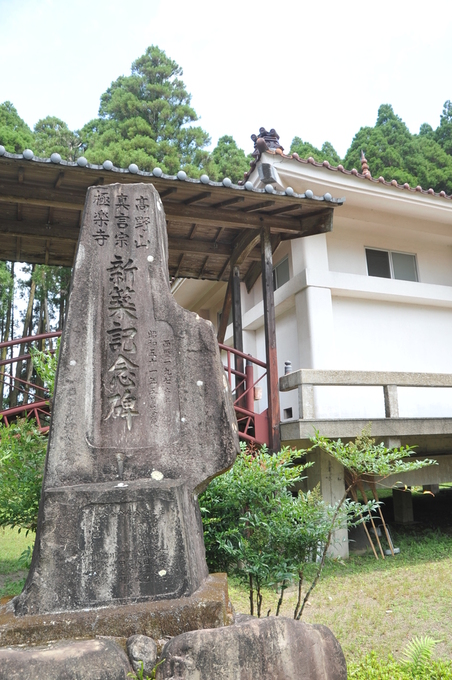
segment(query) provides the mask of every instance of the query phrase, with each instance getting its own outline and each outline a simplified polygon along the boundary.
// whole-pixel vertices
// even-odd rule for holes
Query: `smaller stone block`
[[[128,656],[134,671],[137,672],[141,669],[141,664],[143,664],[143,672],[144,676],[150,675],[156,664],[157,660],[157,645],[153,639],[144,635],[134,635],[129,638],[128,639],[126,644]]]
[[[41,680],[126,680],[127,674],[132,671],[125,652],[111,640],[96,639],[61,643],[52,643],[44,647],[0,649],[0,680],[22,680],[26,678],[35,678]]]
[[[269,617],[262,619],[241,619],[239,623],[222,629],[193,631],[174,638],[167,643],[161,655],[164,660],[157,670],[157,678],[164,680],[212,680],[216,678],[223,680],[260,680],[268,677],[274,680],[347,680],[346,662],[339,643],[329,629],[322,625],[311,625],[283,617]]]

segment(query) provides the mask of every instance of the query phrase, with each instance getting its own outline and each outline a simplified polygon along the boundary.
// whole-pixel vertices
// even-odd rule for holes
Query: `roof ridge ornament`
[[[372,177],[367,160],[365,157],[365,153],[362,149],[360,153],[361,157],[362,175],[365,177],[371,178]]]
[[[255,156],[258,160],[262,152],[269,150],[275,150],[280,149],[282,153],[285,150],[279,142],[280,138],[275,129],[273,128],[268,131],[263,127],[259,127],[259,135],[252,134],[251,138],[254,143],[254,150],[251,155]]]

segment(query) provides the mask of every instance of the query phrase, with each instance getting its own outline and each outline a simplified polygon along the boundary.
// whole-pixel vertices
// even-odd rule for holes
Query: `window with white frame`
[[[289,268],[289,262],[288,257],[286,257],[273,267],[273,289],[276,290],[289,281],[290,277]]]
[[[390,278],[409,281],[419,281],[415,254],[377,249],[365,248],[366,256],[368,275],[385,278]]]

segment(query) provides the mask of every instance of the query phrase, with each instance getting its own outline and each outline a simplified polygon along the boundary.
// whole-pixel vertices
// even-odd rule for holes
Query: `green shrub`
[[[241,453],[232,469],[214,480],[200,498],[200,503],[204,526],[204,534],[208,564],[211,570],[221,570],[237,576],[249,586],[250,604],[250,613],[260,616],[262,603],[262,587],[267,586],[277,587],[280,595],[276,616],[280,610],[286,588],[293,581],[298,581],[300,598],[306,566],[314,561],[328,538],[332,520],[332,509],[323,502],[318,489],[305,493],[292,494],[292,489],[303,477],[303,473],[310,464],[300,464],[299,459],[302,452],[284,448],[277,454],[270,454],[265,447],[256,453],[243,447]],[[299,615],[300,600],[293,615]],[[344,512],[349,509],[345,503]]]
[[[365,657],[360,663],[348,663],[348,680],[452,680],[452,661],[446,660],[427,661],[420,667],[416,669],[404,662],[397,662],[392,655],[388,655],[387,659],[379,659],[374,651]]]
[[[47,437],[42,435],[34,422],[24,419],[7,426],[0,424],[0,526],[36,531],[38,508],[40,499],[47,443]]]

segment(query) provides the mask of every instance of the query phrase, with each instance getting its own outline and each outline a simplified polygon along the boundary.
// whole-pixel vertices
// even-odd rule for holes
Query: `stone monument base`
[[[226,574],[214,574],[209,576],[203,584],[193,595],[173,600],[166,600],[40,615],[15,616],[14,611],[14,600],[0,608],[0,647],[12,645],[33,645],[55,640],[64,640],[108,636],[125,639],[136,634],[142,634],[155,639],[160,639],[166,636],[176,636],[189,631],[227,626],[233,623],[232,607],[229,600]]]

